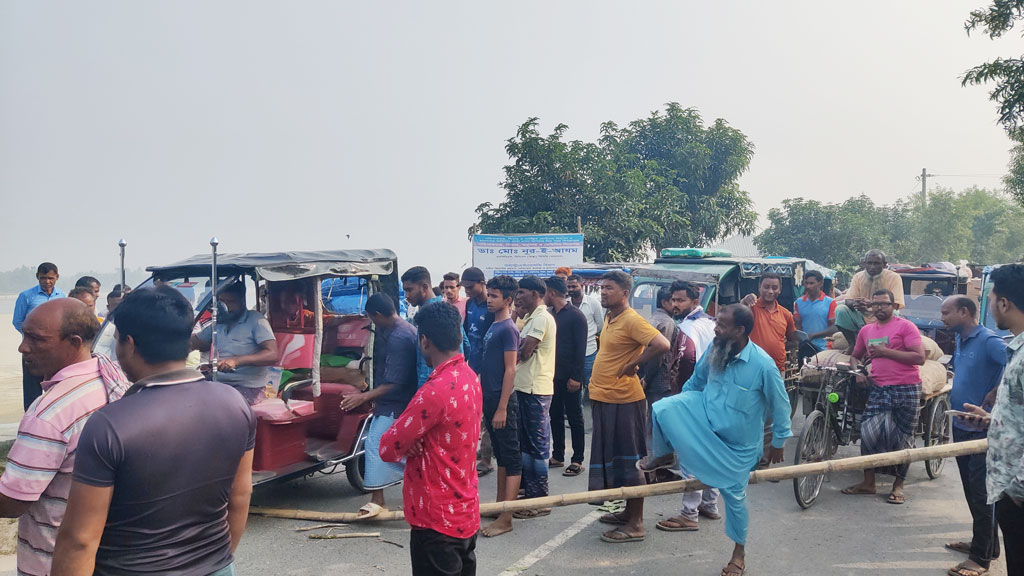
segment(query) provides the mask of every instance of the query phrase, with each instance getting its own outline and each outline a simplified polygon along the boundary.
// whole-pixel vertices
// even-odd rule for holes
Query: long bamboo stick
[[[987,450],[987,439],[977,440],[896,451],[887,453],[861,456],[754,471],[750,475],[749,483],[754,484],[767,481],[778,481],[829,473],[859,470],[903,464],[913,462],[983,453]],[[539,498],[480,504],[481,514],[526,510],[625,499],[639,498],[693,491],[705,488],[698,480],[683,480],[647,485],[556,495]],[[250,514],[269,517],[334,522],[385,521],[405,519],[401,511],[385,512],[370,519],[359,518],[356,513],[331,513],[315,511],[250,507]]]

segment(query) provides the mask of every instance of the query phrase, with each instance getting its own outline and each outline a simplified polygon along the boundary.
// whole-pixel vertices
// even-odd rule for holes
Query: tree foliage
[[[665,109],[621,127],[610,121],[602,125],[598,142],[565,141],[566,125],[560,123],[547,137],[538,132],[538,118],[527,119],[505,146],[512,163],[504,166],[505,180],[500,184],[507,196],[497,207],[487,202],[477,207],[478,220],[469,233],[527,233],[576,232],[578,216],[584,233],[586,258],[598,261],[629,261],[643,258],[648,253],[669,246],[705,246],[736,231],[751,232],[757,219],[749,195],[738,186],[737,179],[748,167],[754,148],[743,133],[719,119],[707,127],[698,112],[670,102]]]
[[[999,192],[973,187],[961,192],[941,188],[930,194],[928,204],[923,206],[919,199],[899,201],[890,205],[877,205],[865,196],[856,197],[839,204],[830,204],[799,198],[785,200],[782,207],[769,210],[769,226],[755,237],[755,243],[763,253],[807,257],[832,268],[843,270],[854,268],[867,250],[875,248],[884,250],[893,262],[920,264],[928,262],[968,260],[976,265],[1016,261],[1024,255],[1024,209]]]
[[[1004,180],[1008,192],[1016,198],[1019,203],[1024,204],[1024,55],[1018,58],[998,58],[975,67],[966,72],[962,81],[963,85],[993,84],[989,98],[999,105],[999,121],[1016,144],[1012,151],[1008,174]],[[969,34],[979,29],[991,39],[996,39],[1011,31],[1017,21],[1024,19],[1024,0],[996,0],[987,8],[972,11],[964,27]]]

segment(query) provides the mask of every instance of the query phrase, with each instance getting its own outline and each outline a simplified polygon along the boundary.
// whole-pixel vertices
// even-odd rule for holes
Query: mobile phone
[[[945,410],[945,414],[956,416],[971,417],[981,417],[969,412],[959,411],[961,410],[956,410],[950,409],[952,410]]]

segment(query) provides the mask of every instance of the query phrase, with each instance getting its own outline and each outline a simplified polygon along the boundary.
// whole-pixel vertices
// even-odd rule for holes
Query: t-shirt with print
[[[482,343],[483,352],[480,376],[483,395],[486,400],[501,394],[505,369],[505,351],[518,351],[520,344],[520,334],[511,318],[491,324]]]
[[[115,487],[96,557],[95,576],[150,574],[210,574],[232,563],[231,538],[227,521],[228,498],[242,455],[254,446],[256,419],[240,392],[225,384],[205,381],[198,371],[187,369],[173,371],[136,382],[123,398],[96,411],[86,424],[78,446],[73,480],[94,487]]]
[[[521,339],[534,338],[539,342],[532,356],[525,361],[518,362],[515,380],[515,390],[534,395],[554,395],[554,380],[556,357],[557,326],[554,318],[548,310],[546,306],[540,305],[525,318],[526,322],[521,332]]]
[[[374,343],[374,386],[389,384],[394,385],[391,391],[374,401],[374,415],[393,416],[403,411],[416,392],[418,382],[416,367],[418,341],[416,328],[403,319],[399,319],[392,329],[378,335]]]
[[[418,456],[409,456],[406,461],[403,486],[403,507],[406,521],[413,527],[432,530],[454,538],[467,539],[476,535],[480,525],[478,480],[476,472],[476,454],[482,419],[482,400],[479,380],[465,362],[462,354],[457,354],[436,368],[405,410],[382,437],[380,443],[380,457],[387,462],[399,462],[410,446],[419,440],[423,440],[423,452]]]
[[[877,322],[865,325],[859,332],[853,354],[857,358],[866,359],[868,347],[874,344],[882,344],[891,349],[905,351],[920,346],[922,341],[919,330],[911,321],[895,316],[882,326]],[[905,364],[889,358],[876,358],[871,361],[870,375],[875,384],[879,386],[916,384],[921,382],[918,366]]]
[[[466,303],[466,312],[463,326],[470,346],[466,352],[467,362],[472,369],[479,374],[482,369],[481,364],[484,352],[483,347],[483,340],[494,319],[493,313],[488,312],[486,302],[480,303],[473,299],[469,299]]]
[[[217,323],[217,355],[221,359],[253,354],[260,351],[262,342],[276,339],[269,323],[259,311],[246,310],[238,321],[233,323]],[[218,372],[217,378],[220,382],[234,386],[253,388],[264,388],[269,381],[269,368],[265,366],[241,366],[230,372]],[[197,336],[203,343],[210,344],[212,337],[212,324],[202,330]]]
[[[661,333],[632,308],[628,308],[613,319],[607,314],[601,334],[601,342],[594,364],[589,387],[591,400],[613,404],[627,404],[645,399],[645,393],[637,375],[619,377],[618,373],[627,363],[635,361],[649,344]]]

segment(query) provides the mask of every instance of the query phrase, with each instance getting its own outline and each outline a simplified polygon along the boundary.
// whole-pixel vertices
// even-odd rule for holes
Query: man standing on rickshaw
[[[876,321],[866,325],[860,330],[853,353],[853,365],[870,358],[872,362],[870,381],[871,386],[861,423],[860,440],[862,456],[913,448],[920,410],[921,382],[918,366],[923,365],[926,359],[920,333],[915,325],[909,321],[894,315],[895,297],[889,289],[875,291],[871,305]],[[905,503],[904,485],[909,463],[896,466],[864,470],[864,481],[843,490],[843,494],[876,494],[875,478],[877,473],[896,476],[887,501],[892,504]],[[865,377],[858,375],[858,381],[863,381]]]

